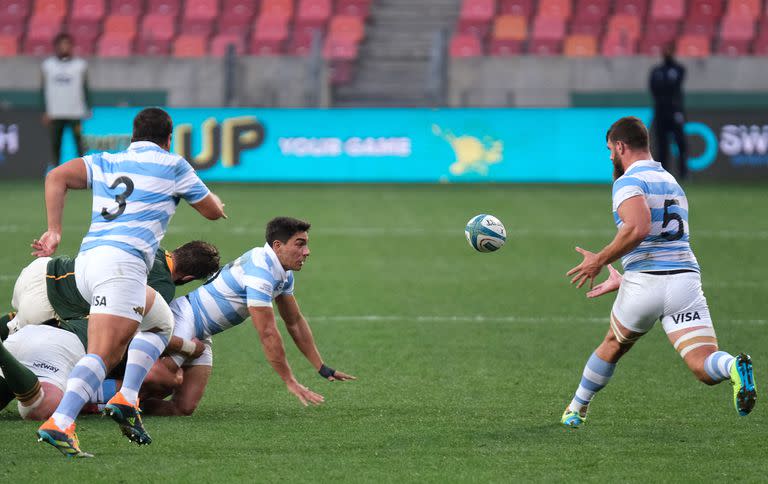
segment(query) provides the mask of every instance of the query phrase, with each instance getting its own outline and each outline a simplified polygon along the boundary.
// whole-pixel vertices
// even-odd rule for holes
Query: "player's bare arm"
[[[294,376],[286,358],[284,347],[281,336],[277,328],[272,307],[248,307],[254,325],[258,331],[263,350],[270,364],[286,384],[288,390],[292,393],[306,406],[310,404],[318,405],[324,401],[324,397],[310,390],[306,387],[298,383]]]
[[[285,323],[288,331],[298,348],[321,375],[330,381],[341,380],[339,381],[355,380],[356,378],[343,372],[332,369],[325,364],[317,349],[311,329],[301,312],[297,302],[294,296],[284,294],[276,298],[277,307],[281,317]]]
[[[612,242],[598,253],[594,253],[578,247],[575,249],[584,256],[582,263],[568,271],[567,275],[572,277],[571,283],[580,288],[589,280],[591,289],[595,279],[605,265],[610,264],[637,247],[649,233],[651,228],[651,213],[644,196],[635,196],[624,201],[618,208],[618,213],[623,222]]]
[[[190,205],[204,217],[210,220],[217,220],[221,218],[227,219],[227,217],[224,211],[224,205],[218,196],[211,191],[208,195],[201,200]]]
[[[88,175],[84,161],[80,158],[76,158],[54,169],[47,175],[45,185],[45,196],[48,228],[39,239],[34,239],[31,245],[33,249],[32,255],[39,257],[48,257],[54,254],[61,240],[63,211],[67,191],[71,189],[82,189],[87,188]]]

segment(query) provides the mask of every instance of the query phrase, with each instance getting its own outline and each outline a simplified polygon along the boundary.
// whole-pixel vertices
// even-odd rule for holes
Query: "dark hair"
[[[133,125],[132,142],[141,141],[149,141],[159,145],[164,145],[167,141],[173,130],[173,124],[170,116],[163,110],[159,108],[153,107],[144,109],[137,114],[133,121]]]
[[[199,240],[195,240],[187,243],[174,250],[173,254],[175,265],[175,271],[182,276],[186,275],[190,275],[197,279],[206,279],[219,270],[220,264],[220,256],[217,247],[209,243]]]
[[[289,217],[276,217],[269,221],[266,228],[266,242],[271,247],[274,241],[278,240],[284,243],[286,242],[298,232],[305,232],[309,230],[312,225],[308,222]]]
[[[643,123],[639,118],[630,116],[631,117],[624,117],[614,122],[606,134],[606,140],[614,143],[620,141],[627,145],[630,149],[637,150],[649,150],[649,135],[647,129]]]
[[[53,44],[54,46],[58,46],[60,42],[64,41],[65,40],[70,41],[68,42],[73,43],[73,37],[68,33],[64,32],[60,32],[55,36],[53,40]]]

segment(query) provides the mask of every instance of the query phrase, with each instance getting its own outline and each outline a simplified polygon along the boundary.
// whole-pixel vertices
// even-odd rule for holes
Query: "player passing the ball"
[[[610,278],[587,294],[592,297],[618,290],[610,317],[610,327],[604,339],[587,361],[578,389],[562,415],[561,423],[570,427],[578,427],[586,421],[588,407],[594,395],[608,384],[621,357],[660,319],[668,338],[695,376],[705,384],[712,385],[729,380],[733,387],[734,404],[738,414],[744,416],[751,412],[757,400],[751,357],[743,353],[735,356],[719,349],[708,306],[701,286],[700,269],[689,243],[688,203],[685,193],[673,176],[650,156],[648,130],[635,116],[618,119],[608,130],[606,141],[614,167],[613,214],[618,230],[613,240],[598,253],[576,248],[583,257],[583,262],[566,273],[579,288],[589,281],[591,287],[602,268],[621,258],[625,271],[623,277],[609,266]]]

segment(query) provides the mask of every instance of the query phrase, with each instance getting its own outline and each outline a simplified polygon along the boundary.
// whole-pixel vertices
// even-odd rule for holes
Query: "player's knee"
[[[177,415],[182,416],[189,416],[193,415],[193,414],[196,409],[197,404],[191,404],[183,402],[176,402],[175,408],[176,408]]]

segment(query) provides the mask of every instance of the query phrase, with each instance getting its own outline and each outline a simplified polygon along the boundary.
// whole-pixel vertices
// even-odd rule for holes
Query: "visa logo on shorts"
[[[697,311],[695,312],[680,313],[672,316],[673,321],[677,324],[684,322],[690,322],[696,320],[702,320],[699,314]]]

